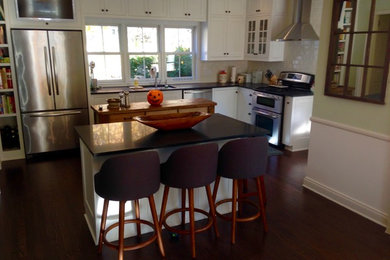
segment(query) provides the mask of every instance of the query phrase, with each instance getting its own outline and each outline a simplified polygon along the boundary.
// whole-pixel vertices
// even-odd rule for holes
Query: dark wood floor
[[[269,172],[265,177],[268,198],[267,213],[269,232],[265,234],[260,220],[254,222],[238,224],[236,245],[232,246],[229,239],[230,229],[229,223],[219,219],[218,225],[222,238],[216,239],[210,230],[196,235],[197,259],[390,259],[390,236],[384,233],[385,229],[346,209],[303,188],[302,184],[307,157],[307,152],[297,152],[270,157]],[[75,155],[41,161],[31,161],[27,163],[23,160],[5,162],[0,173],[0,259],[116,259],[116,252],[105,247],[102,256],[98,256],[83,215],[80,163],[79,155]],[[190,241],[188,237],[182,237],[178,240],[171,240],[168,233],[163,231],[163,239],[168,259],[190,259]],[[160,259],[157,245],[153,244],[143,249],[125,253],[125,259]]]

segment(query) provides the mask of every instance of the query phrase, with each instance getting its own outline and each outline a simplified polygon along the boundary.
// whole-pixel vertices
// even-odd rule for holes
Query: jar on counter
[[[224,71],[221,71],[218,75],[218,82],[222,84],[228,83],[227,82],[227,75],[226,71],[222,70]]]

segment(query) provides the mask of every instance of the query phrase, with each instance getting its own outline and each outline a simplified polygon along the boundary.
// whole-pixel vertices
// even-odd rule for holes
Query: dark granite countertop
[[[174,88],[163,89],[164,91],[185,90],[192,90],[207,89],[223,87],[240,87],[255,90],[260,90],[267,93],[276,94],[286,96],[308,96],[313,95],[313,92],[309,91],[294,90],[286,89],[269,89],[267,84],[261,83],[253,83],[235,84],[231,83],[223,84],[213,82],[211,83],[193,83],[177,84],[173,84]],[[124,86],[125,87],[104,87],[100,89],[92,91],[91,92],[92,95],[101,94],[105,94],[118,93],[122,91],[141,92],[146,92],[150,89],[130,89]]]
[[[215,114],[190,129],[171,131],[160,131],[135,121],[127,122],[89,125],[79,126],[75,127],[76,131],[91,153],[95,156],[152,149],[165,148],[175,146],[217,141],[245,137],[262,136],[268,133],[268,131],[220,114]]]

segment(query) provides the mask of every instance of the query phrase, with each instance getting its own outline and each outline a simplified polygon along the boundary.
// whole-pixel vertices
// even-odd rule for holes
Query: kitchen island
[[[85,217],[95,243],[97,243],[103,200],[94,192],[94,175],[99,171],[102,164],[105,160],[113,156],[140,151],[151,150],[156,150],[159,154],[161,162],[165,162],[171,153],[179,147],[208,142],[216,142],[221,146],[226,142],[233,139],[247,137],[262,136],[268,133],[268,131],[219,114],[215,114],[190,129],[171,131],[159,131],[135,121],[81,126],[75,127],[80,139],[84,204],[85,210]],[[217,199],[227,198],[231,196],[231,182],[222,178]],[[167,210],[181,206],[181,194],[177,189],[173,189],[168,201]],[[195,193],[195,207],[208,210],[207,199],[203,191],[199,192],[196,188]],[[118,203],[110,203],[107,221],[107,226],[116,221],[118,212]],[[151,216],[148,204],[141,200],[140,207],[141,217],[151,221]],[[162,187],[155,195],[157,210],[159,212],[163,191]],[[126,218],[134,217],[134,210],[131,203],[126,203]],[[125,229],[125,237],[136,235],[135,228],[131,226]],[[173,225],[181,223],[178,215],[170,218],[169,224]],[[115,229],[107,235],[108,240],[116,240],[118,236]],[[220,207],[219,211],[223,213],[231,211],[228,206]],[[147,227],[142,227],[142,234],[152,230]],[[196,220],[200,220],[202,216],[196,216]]]

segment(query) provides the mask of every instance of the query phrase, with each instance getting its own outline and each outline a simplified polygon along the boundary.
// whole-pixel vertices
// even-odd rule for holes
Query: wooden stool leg
[[[195,244],[195,230],[194,211],[194,192],[193,188],[189,188],[191,189],[188,189],[189,196],[189,200],[190,218],[190,225],[191,239],[192,253],[192,257],[194,258],[196,257]]]
[[[165,185],[164,190],[162,204],[160,214],[160,219],[159,223],[160,227],[162,227],[163,221],[164,218],[167,201],[168,198],[169,188],[170,187],[166,186]]]
[[[210,185],[205,186],[208,200],[211,213],[213,221],[214,228],[216,236],[218,237],[220,236],[217,225],[216,218],[215,205],[212,197]]]
[[[242,204],[241,200],[244,192],[243,189],[244,191],[244,180],[238,180],[238,202],[237,200],[238,204],[238,214],[241,215],[242,215]]]
[[[234,244],[235,244],[235,238],[236,220],[236,210],[237,198],[238,180],[234,179],[233,182],[232,200],[232,213],[231,236],[231,243]]]
[[[260,177],[257,177],[256,179],[256,183],[259,200],[259,204],[261,212],[262,219],[264,227],[265,232],[268,232],[268,225],[267,225],[265,209],[264,204],[261,187],[261,182]]]
[[[119,206],[119,226],[118,239],[119,243],[118,248],[119,252],[118,253],[118,260],[123,260],[124,250],[124,217],[125,205],[125,201],[120,201]]]
[[[263,198],[264,205],[268,204],[267,203],[266,191],[265,186],[264,179],[264,175],[261,175],[260,178],[261,189]]]
[[[104,199],[103,209],[101,221],[99,237],[98,252],[100,254],[102,253],[103,237],[105,230],[106,226],[106,222],[108,209],[109,201],[108,199]]]
[[[140,213],[139,204],[139,200],[135,200],[135,211],[136,219],[139,220],[140,220]],[[137,237],[140,238],[141,236],[141,229],[140,224],[138,221],[136,224],[137,233]]]
[[[181,204],[183,211],[181,213],[181,222],[182,220],[181,224],[183,229],[185,228],[185,210],[184,210],[186,206],[186,189],[182,189],[182,196],[181,201],[182,199],[182,206]]]
[[[161,228],[159,224],[156,209],[153,195],[151,195],[147,198],[149,199],[149,203],[153,219],[153,221],[155,229],[157,236],[157,240],[158,244],[162,257],[165,257],[165,253],[161,235]]]
[[[220,178],[220,176],[217,176],[214,184],[213,195],[213,200],[215,204],[218,189],[220,181],[221,176]]]

